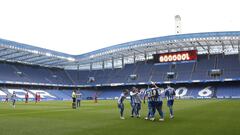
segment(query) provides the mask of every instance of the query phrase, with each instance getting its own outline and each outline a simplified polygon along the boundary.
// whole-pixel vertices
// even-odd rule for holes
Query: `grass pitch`
[[[0,135],[125,135],[170,135],[240,135],[240,100],[176,100],[174,105],[175,117],[172,121],[169,118],[169,112],[166,106],[166,101],[164,101],[165,122],[160,122],[156,120],[154,122],[143,120],[147,113],[147,105],[143,103],[141,113],[142,118],[130,118],[130,106],[129,101],[125,101],[125,120],[120,120],[116,101],[99,101],[99,103],[93,103],[93,101],[83,101],[81,108],[75,110],[71,108],[71,102],[61,101],[42,102],[38,104],[31,103],[27,104],[18,101],[15,109],[13,109],[10,103],[0,103]],[[158,114],[156,118],[159,118]]]

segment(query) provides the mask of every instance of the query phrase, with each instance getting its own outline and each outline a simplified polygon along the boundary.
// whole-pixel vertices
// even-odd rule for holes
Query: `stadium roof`
[[[72,67],[79,65],[94,63],[98,63],[106,61],[117,60],[123,59],[130,57],[139,57],[142,59],[151,58],[152,54],[160,53],[181,51],[190,50],[198,50],[198,54],[216,54],[220,53],[229,54],[235,54],[240,52],[240,31],[231,31],[227,32],[211,32],[201,33],[183,34],[166,36],[146,39],[129,42],[108,47],[87,53],[79,55],[71,55],[63,53],[41,48],[6,40],[0,39],[0,59],[4,61],[10,61],[31,64],[44,66],[65,68]]]
[[[65,65],[72,64],[76,61],[75,60],[74,56],[67,54],[42,48],[36,47],[30,45],[19,43],[12,41],[1,39],[0,40],[0,60],[5,61],[9,61],[23,63],[28,64],[45,66],[52,67],[60,67]]]

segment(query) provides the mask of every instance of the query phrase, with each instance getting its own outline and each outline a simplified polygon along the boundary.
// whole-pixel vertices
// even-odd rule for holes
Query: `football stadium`
[[[170,135],[177,134],[181,135],[186,134],[201,134],[210,135],[214,134],[223,135],[227,134],[236,135],[240,134],[240,120],[239,116],[240,112],[240,31],[227,31],[225,32],[209,32],[203,33],[181,34],[144,39],[120,44],[104,48],[84,54],[74,55],[54,51],[8,40],[0,39],[0,98],[0,135],[30,135],[30,134],[41,135],[45,134],[72,135],[80,134],[91,135],[149,134],[147,135],[163,134]],[[148,104],[143,102],[144,92],[154,84],[160,93],[164,93],[167,87],[174,89],[174,119],[170,113],[167,104],[168,100],[167,95],[163,94],[162,108],[163,112],[163,121],[158,121],[160,117],[156,111],[155,119],[149,120],[145,120],[148,114],[149,109]],[[129,92],[134,87],[138,90],[141,100],[141,109],[138,115],[131,116],[131,100]],[[76,107],[72,100],[74,91],[80,91],[81,95],[81,102],[80,107]],[[125,119],[120,119],[119,109],[117,105],[120,100],[125,105],[125,109],[123,113]],[[127,89],[129,90],[124,96],[126,100],[119,99],[122,91]]]

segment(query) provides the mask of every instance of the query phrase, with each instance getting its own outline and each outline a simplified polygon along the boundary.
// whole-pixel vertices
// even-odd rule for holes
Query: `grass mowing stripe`
[[[73,111],[69,109],[70,110],[66,110],[67,108],[64,109],[56,110],[42,111],[27,112],[18,113],[4,114],[0,114],[0,118],[2,116],[12,116],[15,115],[13,116],[18,115],[22,115],[31,114],[44,113],[52,113],[66,111]]]
[[[182,135],[189,134],[196,135],[200,134],[211,135],[215,134],[222,135],[228,134],[235,135],[240,135],[240,130],[237,125],[240,125],[240,119],[238,116],[240,112],[240,100],[176,100],[174,108],[175,116],[174,120],[170,120],[168,116],[169,112],[166,106],[166,101],[164,101],[164,109],[166,116],[165,121],[163,122],[154,121],[154,122],[144,120],[130,117],[130,104],[127,100],[125,103],[126,108],[125,112],[126,120],[119,120],[119,113],[116,105],[116,101],[99,101],[99,103],[95,104],[91,101],[83,101],[80,109],[75,110],[71,109],[71,102],[60,101],[42,102],[39,104],[31,104],[27,105],[19,102],[15,111],[10,105],[0,104],[0,114],[1,118],[0,123],[0,134],[7,135],[41,135],[45,134],[50,135],[74,135],[78,134],[91,135],[120,135],[125,134],[136,135],[143,134],[154,135],[159,134],[176,135],[174,134]],[[147,104],[143,105],[141,110],[142,116],[147,114]]]

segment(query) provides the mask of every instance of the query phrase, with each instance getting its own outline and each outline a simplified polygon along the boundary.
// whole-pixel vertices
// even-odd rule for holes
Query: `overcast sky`
[[[174,23],[174,16],[178,14],[182,17],[182,33],[192,33],[218,31],[240,31],[240,15],[239,0],[153,0],[0,0],[0,38],[11,40],[36,46],[71,54],[80,54],[84,53],[105,47],[131,41],[148,38],[175,34]]]

